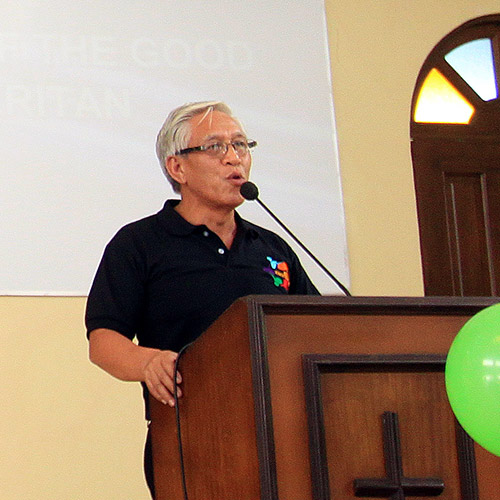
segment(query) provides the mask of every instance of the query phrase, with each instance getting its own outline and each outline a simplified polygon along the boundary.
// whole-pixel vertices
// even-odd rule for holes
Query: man
[[[148,393],[165,404],[174,406],[174,388],[173,375],[177,353],[182,347],[195,339],[237,298],[252,294],[318,294],[290,247],[277,235],[241,219],[235,210],[244,200],[240,193],[240,186],[248,180],[252,161],[250,149],[256,145],[255,141],[249,141],[241,125],[223,102],[201,102],[182,106],[171,112],[160,131],[157,141],[157,153],[162,169],[181,199],[168,201],[160,212],[123,227],[108,244],[97,272],[88,298],[86,319],[91,361],[121,380],[140,381],[145,389],[146,403]],[[149,438],[145,455],[146,478],[154,498]],[[183,380],[178,373],[178,384]]]

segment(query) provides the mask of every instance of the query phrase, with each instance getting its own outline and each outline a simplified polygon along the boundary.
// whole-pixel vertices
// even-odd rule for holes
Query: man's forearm
[[[177,353],[139,346],[126,337],[113,330],[105,329],[96,329],[91,332],[89,338],[89,356],[91,361],[119,380],[145,382],[151,394],[162,403],[174,406],[175,402],[173,395],[175,387],[173,380],[174,376]],[[177,372],[177,384],[181,383],[182,379],[181,375]],[[178,386],[177,391],[178,398],[182,395],[182,390]]]
[[[89,358],[95,364],[118,379],[126,381],[139,381],[144,382],[144,369],[150,360],[160,350],[138,346],[130,340],[114,330],[104,329],[98,329],[91,332],[89,338]]]

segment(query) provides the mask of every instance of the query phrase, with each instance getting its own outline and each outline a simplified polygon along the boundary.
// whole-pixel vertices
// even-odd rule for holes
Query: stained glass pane
[[[485,101],[496,99],[498,95],[494,64],[493,51],[490,38],[482,38],[466,43],[454,49],[445,56],[445,59],[480,97]]]
[[[426,77],[419,94],[416,104],[414,118],[415,122],[428,123],[441,123],[468,124],[474,113],[475,109],[463,95],[434,67]]]

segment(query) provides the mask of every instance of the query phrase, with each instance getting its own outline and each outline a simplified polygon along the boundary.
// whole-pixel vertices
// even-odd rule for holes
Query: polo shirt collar
[[[235,214],[235,219],[238,226],[238,229],[243,231],[244,233],[249,235],[254,238],[258,238],[259,234],[255,229],[249,222],[242,218],[240,216],[236,211]]]
[[[165,202],[163,209],[158,214],[159,219],[162,224],[170,234],[181,236],[186,236],[198,230],[207,228],[204,225],[198,226],[192,224],[185,220],[175,209],[175,208],[181,200],[175,199],[170,199]],[[245,220],[241,218],[239,214],[235,211],[235,218],[239,231],[240,229],[254,237],[258,236],[257,231]]]
[[[175,210],[175,206],[181,201],[177,199],[170,199],[165,202],[163,209],[158,213],[158,217],[161,223],[168,232],[173,235],[183,236],[191,234],[197,227],[188,222]]]

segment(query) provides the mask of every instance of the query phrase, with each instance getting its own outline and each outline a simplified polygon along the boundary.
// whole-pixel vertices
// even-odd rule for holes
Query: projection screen
[[[259,142],[254,155],[251,179],[259,186],[261,198],[346,286],[349,282],[343,207],[337,151],[324,4],[322,0],[281,1],[196,0],[141,2],[135,0],[82,2],[21,0],[0,6],[0,105],[1,183],[0,187],[1,263],[0,293],[4,295],[86,295],[106,243],[123,224],[161,210],[165,199],[175,197],[158,164],[154,149],[156,135],[169,110],[185,102],[216,99],[226,101],[244,124],[249,136]],[[339,293],[337,288],[287,236],[283,236],[294,246],[314,282],[323,293]],[[284,235],[271,218],[253,201],[238,208],[240,215]]]

